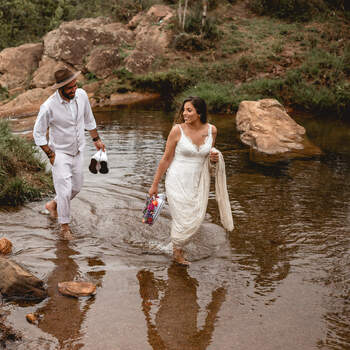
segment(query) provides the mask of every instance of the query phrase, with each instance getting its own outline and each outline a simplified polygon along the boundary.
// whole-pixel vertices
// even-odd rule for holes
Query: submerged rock
[[[0,292],[4,297],[11,298],[22,299],[41,300],[47,297],[47,292],[44,286],[43,281],[39,279],[29,272],[11,260],[0,257]]]
[[[34,324],[36,324],[37,323],[39,319],[38,316],[34,313],[30,313],[26,315],[26,319],[29,323]]]
[[[84,296],[88,296],[95,295],[96,293],[96,287],[97,286],[92,283],[88,282],[85,282],[68,281],[66,282],[62,282],[58,283],[58,288],[60,293],[67,296],[77,297]]]
[[[236,123],[237,129],[241,134],[240,138],[243,143],[251,147],[250,152],[250,159],[257,162],[275,162],[297,158],[308,158],[321,155],[322,151],[316,146],[311,143],[306,136],[305,128],[295,122],[287,113],[282,105],[276,99],[264,99],[257,101],[243,101],[240,103],[236,118]]]
[[[12,243],[6,238],[4,237],[0,239],[0,254],[6,255],[11,253],[12,251]]]

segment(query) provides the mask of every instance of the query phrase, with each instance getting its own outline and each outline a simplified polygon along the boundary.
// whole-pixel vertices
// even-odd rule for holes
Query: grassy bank
[[[319,114],[333,114],[339,117],[350,118],[350,25],[343,16],[334,15],[330,18],[319,17],[314,21],[293,23],[274,18],[255,16],[244,19],[236,19],[234,23],[224,20],[217,24],[220,31],[220,40],[212,57],[205,51],[191,52],[190,59],[182,60],[179,56],[176,70],[158,73],[152,73],[136,78],[135,86],[175,94],[175,102],[179,102],[187,95],[198,95],[206,99],[212,112],[235,112],[241,100],[255,100],[261,98],[276,98],[285,105]],[[229,13],[230,5],[225,11]],[[194,58],[194,53],[199,58]]]
[[[160,92],[174,108],[186,95],[199,95],[207,100],[210,112],[229,113],[235,112],[241,100],[255,100],[261,98],[276,98],[285,105],[318,114],[330,114],[342,118],[350,118],[350,6],[346,0],[278,0],[274,1],[260,0],[211,0],[209,4],[206,24],[202,28],[202,1],[190,1],[184,28],[180,26],[176,15],[167,29],[172,39],[168,51],[157,56],[148,72],[141,75],[132,74],[121,66],[107,82],[102,82],[96,98],[104,99],[113,93],[140,90]],[[31,38],[39,38],[45,29],[50,30],[58,26],[61,22],[89,16],[109,16],[115,21],[126,23],[136,14],[155,4],[164,4],[171,7],[177,12],[179,0],[125,0],[106,2],[100,0],[48,1],[49,6],[41,7],[42,1],[27,0],[22,3],[16,1],[16,6],[0,7],[0,13],[9,15],[0,17],[7,21],[8,30],[0,33],[0,44],[5,45],[22,43],[29,39],[22,33],[31,33]],[[32,26],[26,31],[19,31],[22,8],[30,3],[24,22]],[[94,72],[86,72],[86,80],[97,80]],[[7,90],[0,88],[0,100],[8,98]],[[42,14],[43,21],[28,21],[28,16],[34,17]],[[120,57],[126,58],[130,52],[121,48]],[[13,22],[7,20],[12,17],[17,19]]]
[[[53,187],[50,175],[45,173],[45,164],[38,160],[33,144],[19,137],[12,134],[9,129],[7,122],[0,120],[0,206],[15,206],[23,203],[28,200],[36,200],[40,199],[51,191]]]

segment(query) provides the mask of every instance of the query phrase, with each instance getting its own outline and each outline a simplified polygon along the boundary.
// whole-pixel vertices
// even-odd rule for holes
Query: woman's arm
[[[217,152],[212,152],[211,150],[210,155],[210,161],[215,163],[217,162],[219,157]],[[217,129],[213,124],[212,127],[212,139],[213,137],[212,147],[214,147],[216,139],[217,133]]]
[[[176,124],[170,132],[167,141],[165,150],[161,160],[160,161],[154,177],[153,183],[149,191],[149,196],[158,195],[158,185],[162,177],[170,165],[174,157],[176,145],[180,138],[180,132],[179,128]]]

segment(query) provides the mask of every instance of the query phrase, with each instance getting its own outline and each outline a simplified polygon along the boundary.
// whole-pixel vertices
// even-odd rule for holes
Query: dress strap
[[[178,124],[179,128],[181,132],[182,137],[184,134],[183,130],[180,124]]]
[[[209,124],[208,135],[208,137],[212,135],[212,126],[213,125]]]

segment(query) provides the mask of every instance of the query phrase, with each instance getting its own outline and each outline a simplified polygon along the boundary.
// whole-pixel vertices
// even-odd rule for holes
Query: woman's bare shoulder
[[[210,124],[212,128],[212,132],[213,134],[217,134],[217,128],[214,126],[216,125]]]
[[[170,131],[168,138],[177,139],[180,137],[181,133],[179,126],[179,124],[175,124]]]

